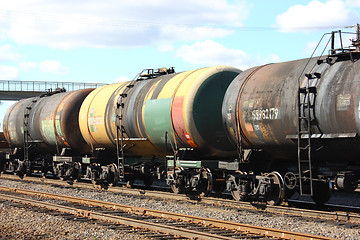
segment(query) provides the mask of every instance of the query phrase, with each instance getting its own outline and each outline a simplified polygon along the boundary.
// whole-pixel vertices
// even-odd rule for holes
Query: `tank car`
[[[218,66],[177,73],[172,69],[146,69],[131,81],[108,85],[92,90],[75,91],[70,93],[58,93],[51,96],[41,96],[37,98],[25,99],[17,103],[9,109],[4,121],[4,129],[7,140],[19,150],[13,162],[19,174],[30,173],[35,169],[41,169],[44,173],[50,170],[56,175],[66,179],[73,180],[82,177],[91,179],[95,184],[116,184],[119,178],[131,184],[137,177],[150,185],[155,177],[167,180],[175,192],[194,191],[208,195],[212,189],[213,177],[210,168],[217,166],[218,159],[233,159],[237,150],[231,145],[222,123],[222,103],[225,92],[231,82],[241,71],[234,67]]]
[[[221,108],[225,92],[231,81],[239,74],[240,70],[232,67],[217,66],[178,73],[174,73],[173,69],[159,69],[155,71],[147,69],[132,81],[104,86],[93,91],[85,100],[80,109],[79,121],[81,133],[94,154],[87,158],[86,162],[91,162],[91,178],[97,182],[103,181],[103,165],[111,164],[121,177],[130,183],[136,178],[143,179],[146,185],[150,185],[155,177],[163,177],[168,169],[177,170],[169,172],[168,183],[175,189],[187,189],[200,188],[200,191],[210,191],[210,171],[203,168],[200,159],[209,159],[210,163],[214,159],[234,156],[236,152],[229,142],[222,124]],[[185,161],[174,163],[174,158],[178,160],[183,159],[192,161]],[[166,163],[165,158],[169,157],[173,159]],[[200,187],[202,180],[207,187]]]
[[[3,127],[5,137],[11,147],[15,149],[9,167],[21,176],[26,173],[29,174],[35,170],[39,170],[46,174],[49,170],[56,175],[60,174],[60,168],[63,171],[69,171],[74,168],[72,158],[63,158],[64,154],[75,156],[88,152],[90,148],[84,140],[80,132],[78,121],[78,113],[83,100],[94,89],[87,89],[70,92],[65,92],[61,89],[55,91],[46,93],[37,97],[20,100],[8,109],[4,118]]]
[[[351,191],[357,187],[359,178],[360,162],[358,158],[360,151],[359,145],[360,121],[360,100],[359,96],[360,88],[360,54],[358,49],[332,49],[329,55],[320,57],[266,65],[255,67],[247,70],[238,75],[230,85],[225,95],[223,106],[223,121],[232,142],[238,149],[239,155],[237,168],[238,172],[231,172],[227,178],[227,188],[236,199],[243,199],[259,196],[271,195],[275,203],[279,203],[284,197],[288,197],[296,190],[303,195],[311,195],[316,203],[324,203],[329,199],[333,183],[338,189]]]
[[[22,100],[9,109],[4,119],[4,133],[10,144],[21,150],[12,162],[20,174],[30,172],[34,169],[41,169],[44,173],[50,169],[54,174],[67,179],[90,178],[94,184],[117,184],[119,178],[131,184],[137,177],[150,186],[154,178],[165,179],[175,193],[194,192],[208,196],[212,191],[221,192],[226,189],[238,200],[264,200],[271,204],[278,204],[297,191],[302,195],[311,195],[316,203],[327,202],[334,184],[339,190],[352,191],[358,186],[360,174],[359,148],[360,114],[360,61],[359,40],[355,40],[353,48],[331,49],[329,55],[254,67],[243,72],[236,68],[224,66],[212,67],[177,73],[172,69],[146,69],[131,81],[103,86],[94,90],[86,90]],[[335,37],[332,32],[332,46]]]

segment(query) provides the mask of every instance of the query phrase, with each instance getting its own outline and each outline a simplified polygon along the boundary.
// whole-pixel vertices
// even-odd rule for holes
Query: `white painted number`
[[[252,111],[252,120],[260,121],[263,120],[268,120],[279,119],[279,109],[277,108],[268,108],[264,109],[257,109]]]

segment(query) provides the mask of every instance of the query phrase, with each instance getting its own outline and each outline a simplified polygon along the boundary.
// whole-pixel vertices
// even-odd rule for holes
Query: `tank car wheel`
[[[238,187],[236,186],[238,181],[233,175],[229,174],[226,178],[226,188],[230,191],[233,198],[234,200],[239,201],[240,201],[244,199],[240,192]],[[231,186],[231,190],[230,190],[230,186],[228,186],[229,182]]]
[[[239,191],[237,189],[233,189],[232,191],[231,189],[231,194],[234,200],[238,201],[242,200],[242,198]]]
[[[144,178],[142,179],[146,188],[151,188],[149,187],[153,184],[154,180],[153,176],[144,176],[146,177],[142,177]]]
[[[312,198],[315,203],[319,205],[321,205],[327,202],[330,198],[333,188],[333,184],[329,181],[318,181],[313,183],[313,194]]]
[[[171,177],[172,181],[170,185],[172,190],[175,194],[181,194],[185,191],[184,190],[181,186],[178,173],[179,173],[185,170],[181,167],[176,167],[175,172],[174,174],[171,174]]]
[[[113,185],[111,186],[116,186],[118,183],[119,177],[119,173],[117,165],[115,163],[111,163],[113,164],[108,165],[109,172],[109,176],[108,183],[111,184]]]
[[[71,177],[73,181],[77,181],[81,179],[81,175],[82,169],[81,163],[77,162],[75,162],[73,166],[73,170],[72,177]]]
[[[271,172],[266,176],[273,180],[272,183],[271,191],[270,193],[266,195],[266,200],[269,205],[277,205],[281,204],[284,198],[285,193],[284,188],[284,181],[280,173],[276,172]]]
[[[97,183],[95,179],[95,172],[91,171],[90,179],[93,186],[95,189],[97,186],[96,187]]]
[[[177,184],[173,183],[172,182],[171,187],[172,191],[176,194],[181,194],[182,192],[181,188],[175,185]]]
[[[198,170],[201,171],[200,176],[199,185],[198,183],[197,191],[198,193],[201,197],[208,196],[211,194],[213,187],[213,179],[211,171],[207,168],[206,169],[202,169]]]
[[[131,177],[128,179],[127,178],[126,185],[127,188],[132,188],[135,181],[135,178]]]

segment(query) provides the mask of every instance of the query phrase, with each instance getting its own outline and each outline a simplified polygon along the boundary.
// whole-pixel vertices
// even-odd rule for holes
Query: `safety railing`
[[[0,80],[0,91],[12,91],[21,92],[25,91],[40,92],[44,92],[50,90],[54,90],[58,88],[65,88],[67,92],[68,91],[72,91],[77,90],[88,88],[96,88],[107,84],[102,83],[91,83],[69,82],[59,82],[37,81],[24,81],[4,80]]]

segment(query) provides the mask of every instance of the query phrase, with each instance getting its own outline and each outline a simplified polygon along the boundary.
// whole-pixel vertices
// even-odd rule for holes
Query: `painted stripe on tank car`
[[[176,126],[179,125],[173,121],[182,121],[183,123],[182,107],[184,106],[178,106],[182,108],[180,110],[174,110],[174,106],[176,107],[179,103],[175,103],[175,105],[174,104],[176,98],[175,97],[179,88],[185,79],[196,70],[191,70],[193,71],[189,71],[181,73],[177,75],[170,79],[166,85],[165,84],[164,89],[165,90],[160,93],[159,97],[164,97],[169,96],[172,98],[171,109],[171,118],[170,120],[172,125],[172,129],[173,137],[178,141],[182,142],[182,145],[186,145],[187,139],[186,140],[181,138],[176,130]],[[182,113],[177,117],[173,117],[173,114],[177,114],[174,112],[178,112]]]
[[[187,122],[186,109],[187,98],[195,80],[204,72],[208,71],[208,67],[204,69],[200,69],[192,71],[188,74],[184,78],[181,83],[178,87],[174,95],[172,107],[172,118],[173,126],[179,138],[186,145],[190,147],[197,147],[197,144],[194,142]]]
[[[162,99],[155,99],[147,100],[145,104],[144,114],[145,126],[148,134],[152,141],[155,145],[163,147],[165,142],[165,132],[172,132],[172,129],[170,117],[171,105],[172,99],[170,98]]]
[[[184,97],[182,96],[180,97],[175,97],[172,104],[172,109],[171,114],[174,128],[177,134],[183,143],[187,143],[189,146],[193,147],[197,147],[196,145],[191,138],[190,134],[187,131],[185,127],[183,115],[183,107]]]
[[[156,85],[150,86],[149,85],[150,90],[146,92],[146,93],[142,99],[143,109],[142,107],[141,113],[138,109],[138,114],[139,122],[141,121],[140,128],[143,137],[147,136],[150,140],[151,141],[152,136],[149,135],[149,133],[146,128],[145,121],[145,115],[144,113],[146,102],[151,99],[153,100],[158,99],[158,98],[160,94],[163,90],[165,86],[176,74],[170,74],[172,75],[167,75],[161,76],[150,81],[157,81]],[[168,123],[171,127],[171,119],[169,119],[169,123]],[[171,131],[166,131],[173,134],[172,128]],[[164,111],[168,111],[165,108]],[[165,133],[164,131],[163,136]],[[170,111],[169,114],[170,116]]]
[[[149,79],[151,80],[146,80],[139,82],[135,84],[134,90],[132,90],[128,96],[128,101],[126,104],[125,116],[124,117],[125,129],[128,135],[132,137],[144,138],[146,134],[144,125],[143,120],[143,115],[142,111],[145,99],[150,91],[151,92],[155,88],[157,83],[154,84],[153,79]]]

